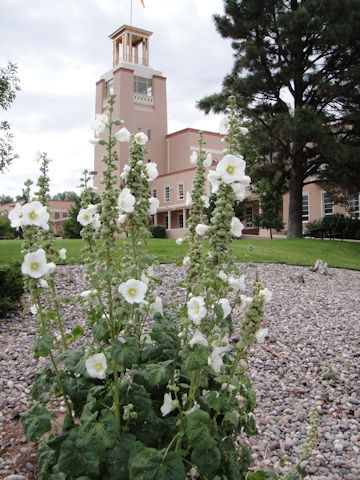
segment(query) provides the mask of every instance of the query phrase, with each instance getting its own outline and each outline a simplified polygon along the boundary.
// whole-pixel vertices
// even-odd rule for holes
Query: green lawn
[[[313,265],[319,257],[330,266],[360,270],[360,243],[331,240],[293,239],[241,239],[233,242],[233,249],[239,262],[247,260],[254,262],[277,263],[304,265]],[[148,244],[148,251],[155,256],[160,263],[167,263],[178,262],[186,255],[187,249],[186,242],[181,246],[176,245],[175,240],[149,239]],[[15,261],[21,262],[21,240],[0,240],[0,264]],[[57,240],[60,248],[67,248],[67,263],[80,263],[82,240],[67,240]],[[119,248],[124,241],[119,240]]]

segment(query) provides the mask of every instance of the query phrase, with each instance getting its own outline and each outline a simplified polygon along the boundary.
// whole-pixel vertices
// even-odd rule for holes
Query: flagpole
[[[130,15],[130,26],[132,26],[132,0],[131,0]]]

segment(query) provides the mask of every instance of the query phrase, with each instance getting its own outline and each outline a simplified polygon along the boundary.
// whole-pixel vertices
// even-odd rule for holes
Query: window
[[[147,134],[148,139],[150,142],[151,138],[151,129],[148,129]]]
[[[305,194],[302,198],[302,222],[308,222],[309,220],[309,194]]]
[[[165,225],[166,229],[169,229],[169,219],[167,215],[165,217]]]
[[[356,195],[354,195],[349,201],[348,210],[350,217],[355,218],[359,218],[360,210],[359,204],[360,194]]]
[[[179,183],[178,186],[178,199],[180,200],[184,199],[184,185],[183,183]]]
[[[183,214],[178,214],[178,228],[184,228],[184,218]]]
[[[165,186],[164,193],[164,198],[165,202],[169,202],[170,200],[170,186]]]
[[[60,217],[60,212],[55,212],[55,219],[59,219]]]
[[[323,193],[323,215],[325,216],[334,214],[333,213],[333,203],[326,194],[327,193]]]
[[[106,98],[110,96],[109,95],[114,93],[113,80],[112,78],[110,81],[106,82],[105,90],[106,88],[105,94]]]
[[[147,96],[151,96],[152,94],[152,79],[149,79],[144,77],[134,76],[134,93],[135,93]]]
[[[152,197],[157,198],[157,189],[155,188],[153,189],[152,189],[151,193]]]
[[[251,207],[246,207],[246,227],[253,227],[253,208]]]
[[[67,218],[68,217],[68,213],[67,212],[63,212],[63,216],[62,214],[63,218]]]

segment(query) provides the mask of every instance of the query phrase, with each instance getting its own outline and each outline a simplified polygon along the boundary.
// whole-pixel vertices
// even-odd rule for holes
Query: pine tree
[[[222,91],[204,98],[198,102],[198,107],[206,111],[223,112],[229,95],[236,95],[239,116],[251,124],[248,139],[253,155],[246,159],[255,176],[261,177],[261,172],[282,175],[290,197],[289,208],[288,237],[300,237],[302,233],[302,186],[311,182],[324,182],[329,186],[345,187],[355,193],[360,191],[360,29],[360,0],[224,0],[225,15],[214,15],[216,28],[223,37],[232,39],[235,61],[232,72],[224,78]]]

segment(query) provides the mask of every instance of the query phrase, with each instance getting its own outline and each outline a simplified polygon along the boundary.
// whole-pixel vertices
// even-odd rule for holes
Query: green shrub
[[[166,230],[165,226],[161,225],[152,225],[149,227],[150,233],[151,233],[153,238],[166,238]]]
[[[321,221],[321,226],[326,229],[328,229],[335,233],[339,233],[342,234],[343,238],[352,239],[358,239],[360,232],[360,220],[355,218],[346,217],[342,214],[337,213],[335,214],[323,217]]]
[[[6,215],[1,214],[0,217],[0,238],[11,239],[15,238],[17,233],[15,228],[11,228],[10,221]]]
[[[0,315],[2,316],[6,314],[9,310],[15,307],[24,291],[22,274],[21,269],[19,264],[12,264],[5,266],[0,266]]]

